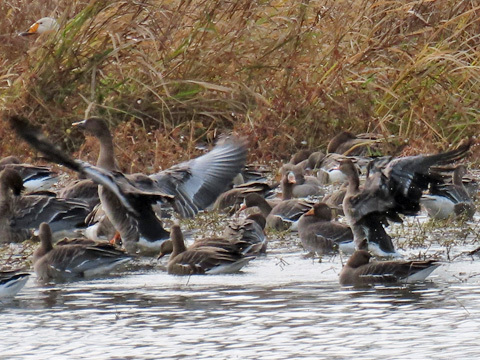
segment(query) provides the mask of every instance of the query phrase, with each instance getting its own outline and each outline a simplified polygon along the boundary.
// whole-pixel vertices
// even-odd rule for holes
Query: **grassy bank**
[[[469,1],[303,1],[218,1],[212,0],[172,1],[80,1],[64,0],[31,2],[17,1],[1,2],[0,9],[5,21],[0,22],[0,107],[3,119],[10,114],[22,114],[40,124],[70,151],[78,151],[87,159],[95,142],[83,143],[82,135],[70,131],[70,123],[90,115],[104,116],[116,127],[117,143],[130,172],[167,165],[196,153],[195,143],[212,141],[219,133],[234,131],[252,138],[252,160],[286,159],[295,149],[324,147],[329,138],[342,129],[358,132],[373,131],[387,136],[394,135],[397,143],[407,141],[411,149],[435,150],[479,131],[480,81],[479,60],[480,7]],[[52,35],[26,38],[15,35],[43,16],[56,17],[60,24],[60,31]],[[5,155],[21,152],[17,142],[2,122],[0,152]]]

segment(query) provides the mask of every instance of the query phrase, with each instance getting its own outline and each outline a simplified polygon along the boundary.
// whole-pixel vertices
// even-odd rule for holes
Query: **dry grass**
[[[5,19],[0,24],[0,108],[4,117],[13,113],[25,115],[40,124],[69,150],[77,150],[83,138],[76,133],[66,133],[72,122],[89,115],[101,115],[117,127],[118,144],[131,171],[169,165],[173,152],[176,159],[195,153],[194,143],[211,141],[220,133],[234,130],[252,138],[252,156],[268,161],[287,158],[293,150],[304,147],[319,148],[340,129],[350,129],[356,132],[372,131],[395,136],[399,144],[410,139],[413,147],[434,149],[478,132],[480,80],[479,61],[480,8],[475,1],[350,1],[342,0],[304,1],[284,0],[271,2],[198,0],[77,1],[65,0],[33,2],[11,0],[0,2],[0,10]],[[50,36],[22,38],[14,35],[44,15],[59,19],[60,32]],[[0,126],[2,155],[24,151],[4,127]],[[81,149],[83,156],[95,145],[87,143]]]

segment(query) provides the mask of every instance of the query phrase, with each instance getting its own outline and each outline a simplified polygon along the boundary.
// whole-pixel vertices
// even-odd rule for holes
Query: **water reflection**
[[[439,268],[432,282],[403,286],[379,286],[365,289],[343,288],[338,285],[339,258],[328,259],[321,263],[304,260],[298,252],[282,254],[285,261],[280,265],[268,257],[254,262],[242,274],[185,278],[170,276],[159,270],[130,273],[121,278],[101,279],[41,287],[31,280],[17,298],[1,304],[0,315],[2,358],[77,358],[100,359],[123,358],[267,359],[372,358],[457,358],[458,347],[462,346],[462,356],[475,357],[479,355],[477,343],[479,327],[480,292],[479,277],[471,277],[460,283],[450,274],[468,269],[471,274],[479,271],[477,263],[469,261]]]

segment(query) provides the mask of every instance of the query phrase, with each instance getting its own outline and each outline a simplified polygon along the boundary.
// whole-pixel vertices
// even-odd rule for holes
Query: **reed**
[[[405,151],[436,150],[478,132],[480,80],[478,42],[480,23],[480,6],[470,1],[430,1],[314,0],[301,2],[290,0],[264,2],[205,0],[72,1],[66,0],[27,2],[18,0],[0,3],[4,21],[0,22],[0,108],[3,118],[13,113],[23,115],[40,124],[69,151],[88,153],[93,145],[83,144],[83,136],[69,130],[71,122],[90,115],[103,116],[117,129],[119,146],[131,171],[168,166],[172,153],[185,158],[196,153],[195,143],[212,141],[221,133],[234,131],[252,138],[252,158],[269,161],[289,158],[290,153],[302,147],[322,148],[335,133],[344,129],[360,132],[371,131],[394,137],[395,144],[409,144]],[[15,36],[43,15],[55,17],[61,25],[57,34],[26,38]],[[4,155],[23,151],[2,122],[0,149]]]

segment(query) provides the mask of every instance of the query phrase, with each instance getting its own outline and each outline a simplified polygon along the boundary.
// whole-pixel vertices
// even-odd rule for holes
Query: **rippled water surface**
[[[340,288],[337,278],[341,265],[339,257],[326,259],[321,263],[303,258],[300,251],[289,252],[274,250],[265,258],[255,260],[241,273],[233,275],[180,277],[170,276],[160,270],[131,273],[114,278],[83,281],[50,287],[39,286],[33,278],[15,299],[2,303],[0,322],[1,358],[86,358],[90,359],[125,358],[176,358],[265,359],[374,358],[477,358],[480,354],[480,288],[477,261],[467,260],[446,264],[435,271],[430,282],[412,286],[377,287],[370,289]]]

